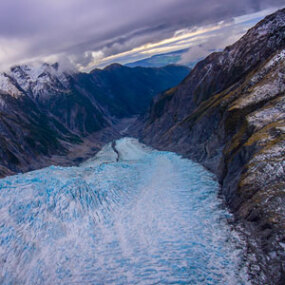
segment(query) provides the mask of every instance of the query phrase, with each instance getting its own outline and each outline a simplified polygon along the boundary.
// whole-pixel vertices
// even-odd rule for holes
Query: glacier
[[[200,165],[173,153],[154,150],[131,138],[124,138],[108,144],[94,157],[76,167],[52,167],[0,179],[0,284],[248,284],[244,261],[244,242],[228,221],[232,217],[218,197],[219,186],[214,176]]]

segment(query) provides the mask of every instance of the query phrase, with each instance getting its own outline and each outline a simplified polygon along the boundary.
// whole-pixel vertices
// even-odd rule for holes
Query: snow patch
[[[247,120],[249,124],[255,126],[256,130],[260,129],[266,125],[270,123],[285,119],[285,102],[284,98],[281,98],[280,101],[273,105],[274,106],[271,105],[262,109],[257,110],[259,111],[254,112],[247,116]]]
[[[271,68],[271,67],[276,65],[278,63],[282,61],[284,61],[285,57],[285,49],[282,50],[273,57],[265,66],[265,68]]]
[[[22,92],[14,85],[9,77],[4,73],[0,73],[0,91],[1,91],[10,95],[16,98],[17,98],[22,95]]]
[[[41,64],[43,65],[26,65],[18,66],[11,68],[11,76],[13,76],[17,82],[21,87],[24,90],[29,94],[34,97],[44,97],[52,95],[50,94],[65,92],[68,85],[68,79],[66,74],[58,68],[58,65]]]

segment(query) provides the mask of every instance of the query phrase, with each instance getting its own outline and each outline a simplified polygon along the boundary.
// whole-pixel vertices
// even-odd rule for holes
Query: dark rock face
[[[216,174],[222,186],[222,193],[227,203],[234,213],[238,222],[243,224],[248,231],[250,272],[256,284],[284,284],[285,260],[284,246],[285,242],[285,160],[285,93],[285,8],[267,17],[253,28],[237,42],[220,53],[213,53],[195,67],[187,78],[178,86],[165,92],[154,98],[150,112],[144,117],[141,129],[141,140],[159,149],[166,149],[180,153],[203,164]]]
[[[1,101],[0,112],[0,129],[1,133],[0,140],[0,155],[1,167],[0,174],[5,175],[15,172],[32,170],[31,164],[38,168],[41,164],[41,156],[49,156],[54,153],[58,154],[60,153],[65,154],[67,150],[60,142],[60,139],[70,143],[80,142],[80,138],[68,130],[56,120],[40,111],[36,104],[30,98],[26,97],[15,98],[6,94],[0,94]]]
[[[162,68],[130,68],[119,65],[114,65],[102,70],[95,70],[90,73],[68,73],[60,70],[59,64],[52,65],[44,64],[35,68],[27,65],[13,67],[10,72],[0,74],[0,177],[14,173],[36,169],[48,165],[51,155],[65,156],[72,145],[81,143],[83,138],[103,130],[107,128],[108,140],[118,137],[118,133],[114,128],[114,124],[120,118],[132,116],[145,111],[151,100],[155,94],[179,83],[189,72],[188,67],[178,66],[169,66]],[[93,136],[94,144],[98,146],[105,139],[103,134],[97,136]]]

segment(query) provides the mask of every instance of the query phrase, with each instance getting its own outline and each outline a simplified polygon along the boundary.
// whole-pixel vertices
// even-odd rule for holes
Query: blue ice
[[[24,174],[13,176],[0,180],[0,284],[248,284],[246,271],[243,262],[243,241],[227,222],[229,214],[218,197],[219,186],[213,175],[198,164],[169,152],[162,152],[151,149],[131,138],[124,138],[116,142],[116,147],[119,153],[119,162],[111,144],[106,145],[96,156],[77,167],[50,167]]]

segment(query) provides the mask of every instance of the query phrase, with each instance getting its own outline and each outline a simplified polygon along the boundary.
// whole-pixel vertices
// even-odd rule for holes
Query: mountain
[[[131,67],[161,67],[172,64],[177,64],[181,61],[182,55],[189,51],[189,49],[183,49],[181,50],[175,51],[156,55],[137,61],[129,63],[128,63],[124,66]],[[193,68],[195,65],[199,60],[198,59],[195,61],[191,61],[184,64],[190,68]]]
[[[66,160],[71,148],[76,144],[80,144],[90,135],[97,134],[92,140],[92,149],[97,152],[99,147],[108,140],[119,136],[118,131],[113,126],[121,118],[133,116],[146,111],[150,101],[155,94],[178,84],[189,72],[188,67],[178,66],[169,66],[162,68],[130,68],[119,65],[112,65],[102,70],[95,70],[90,73],[79,73],[62,71],[58,64],[51,65],[47,64],[36,66],[30,66],[26,65],[13,67],[9,72],[0,74],[0,176],[26,171],[42,167],[52,163],[57,164],[62,160]],[[106,130],[106,134],[98,134],[101,130]]]
[[[96,95],[96,98],[100,104],[107,107],[112,115],[116,115],[118,117],[124,117],[136,114],[141,114],[146,112],[154,95],[155,95],[178,84],[189,74],[190,70],[188,67],[171,65],[159,68],[145,68],[139,67],[131,68],[117,64],[113,64],[102,70],[96,69],[90,72],[92,84],[88,86],[98,94],[104,94],[104,96],[100,96]]]
[[[228,205],[235,215],[237,221],[245,226],[247,238],[249,242],[248,251],[250,272],[260,284],[285,284],[285,254],[284,250],[285,234],[285,166],[284,162],[285,150],[285,8],[267,17],[250,30],[238,41],[221,52],[213,53],[200,62],[196,66],[180,85],[165,92],[154,98],[150,111],[137,126],[141,124],[139,137],[146,143],[159,149],[177,152],[202,164],[216,174],[222,187],[221,191]]]

